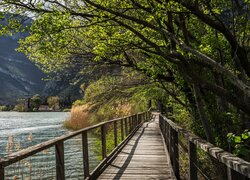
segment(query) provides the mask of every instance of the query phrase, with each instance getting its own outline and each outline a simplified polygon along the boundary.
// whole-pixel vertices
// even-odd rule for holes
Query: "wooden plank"
[[[151,163],[142,163],[138,162],[126,163],[120,163],[120,165],[117,161],[115,164],[116,165],[111,164],[111,166],[115,166],[115,167],[122,168],[123,165],[126,165],[126,168],[162,168],[163,166],[167,168],[166,169],[168,168],[168,164],[166,163],[156,163],[158,164],[154,163],[153,164]]]
[[[56,156],[56,174],[57,180],[65,180],[65,174],[64,159],[64,146],[63,141],[59,141],[61,142],[56,143],[55,148],[56,154],[55,152]]]
[[[151,174],[170,174],[170,170],[168,170],[164,168],[153,168],[149,167],[151,168],[127,168],[123,169],[113,168],[109,168],[105,170],[105,174],[144,174],[142,175]]]
[[[87,132],[83,132],[82,135],[82,143],[83,153],[83,157],[84,173],[84,178],[87,179],[85,178],[89,177],[89,158],[88,149],[88,145]]]
[[[168,174],[156,175],[152,175],[146,174],[148,175],[136,174],[125,174],[119,175],[116,177],[112,174],[102,174],[100,178],[97,179],[115,179],[113,180],[120,179],[128,179],[130,180],[141,179],[139,180],[144,179],[152,179],[150,180],[154,179],[159,180],[159,179],[164,180],[171,180],[175,179],[170,175]]]
[[[175,179],[174,174],[172,168],[169,164],[168,159],[164,150],[163,141],[159,132],[159,129],[157,121],[151,122],[144,125],[137,132],[133,138],[132,138],[111,163],[104,171],[98,179],[106,178],[111,179],[127,178],[130,179],[164,179],[162,178],[169,179]]]
[[[150,148],[150,150],[146,149],[140,150],[141,149],[136,149],[134,152],[135,155],[146,155],[144,156],[149,155],[165,155],[165,151],[163,150],[156,150],[152,151]],[[127,154],[131,153],[131,150],[127,150],[126,152],[126,150],[122,150],[121,153],[121,154],[125,153],[123,154]]]

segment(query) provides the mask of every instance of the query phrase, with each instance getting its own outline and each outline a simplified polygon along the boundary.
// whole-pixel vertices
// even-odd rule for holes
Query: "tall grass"
[[[130,114],[134,112],[130,104],[128,103],[120,104],[122,103],[107,104],[100,106],[99,106],[95,104],[89,104],[87,103],[82,105],[74,105],[71,110],[71,115],[69,119],[64,122],[64,127],[68,129],[74,130],[78,130],[98,123],[101,122],[116,118],[125,116]]]
[[[84,105],[80,106],[73,106],[71,110],[71,115],[69,119],[64,122],[63,126],[68,129],[76,130],[84,128],[90,125],[89,121],[88,120],[90,115],[88,111],[88,105]]]

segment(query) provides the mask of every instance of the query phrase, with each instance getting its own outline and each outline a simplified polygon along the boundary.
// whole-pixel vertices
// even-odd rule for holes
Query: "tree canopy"
[[[9,24],[2,26],[1,33],[10,33],[15,30],[28,28],[20,25],[23,19],[19,15],[32,17],[33,23],[29,28],[30,36],[20,42],[19,50],[25,53],[47,72],[69,68],[75,68],[80,72],[84,67],[95,64],[114,64],[125,67],[129,67],[142,73],[164,86],[169,95],[177,99],[176,93],[180,92],[184,93],[191,110],[198,113],[203,125],[208,140],[214,141],[210,126],[212,124],[209,119],[213,118],[214,109],[219,112],[240,112],[245,117],[240,117],[241,122],[244,126],[249,123],[250,107],[250,54],[249,38],[250,32],[249,10],[250,0],[135,0],[44,0],[38,1],[28,0],[2,0],[0,4],[3,14],[7,12],[13,14],[8,19]],[[165,85],[167,83],[173,88],[169,90]]]

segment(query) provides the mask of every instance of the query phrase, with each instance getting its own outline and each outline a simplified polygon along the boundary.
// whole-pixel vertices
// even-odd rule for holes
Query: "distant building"
[[[38,111],[51,111],[51,110],[48,105],[40,105],[38,109]]]

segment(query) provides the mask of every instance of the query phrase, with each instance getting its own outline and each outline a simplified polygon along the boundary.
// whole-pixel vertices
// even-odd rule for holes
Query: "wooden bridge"
[[[159,113],[153,112],[154,113],[148,112],[141,113],[126,117],[112,120],[95,125],[31,147],[9,155],[0,159],[0,180],[13,179],[24,179],[24,176],[17,176],[10,178],[6,176],[6,172],[13,164],[18,163],[25,159],[54,146],[55,148],[55,156],[56,174],[54,179],[61,180],[66,179],[65,171],[64,146],[64,142],[81,134],[82,150],[82,166],[81,171],[84,172],[84,179],[188,179],[192,180],[203,179],[214,179],[245,180],[250,178],[250,163],[243,160],[213,145],[183,129],[167,118]],[[100,129],[102,161],[90,172],[88,131]],[[114,145],[112,152],[107,152],[107,139],[109,136],[106,135],[112,132]],[[36,179],[34,176],[32,179]],[[39,179],[43,179],[41,176]]]

